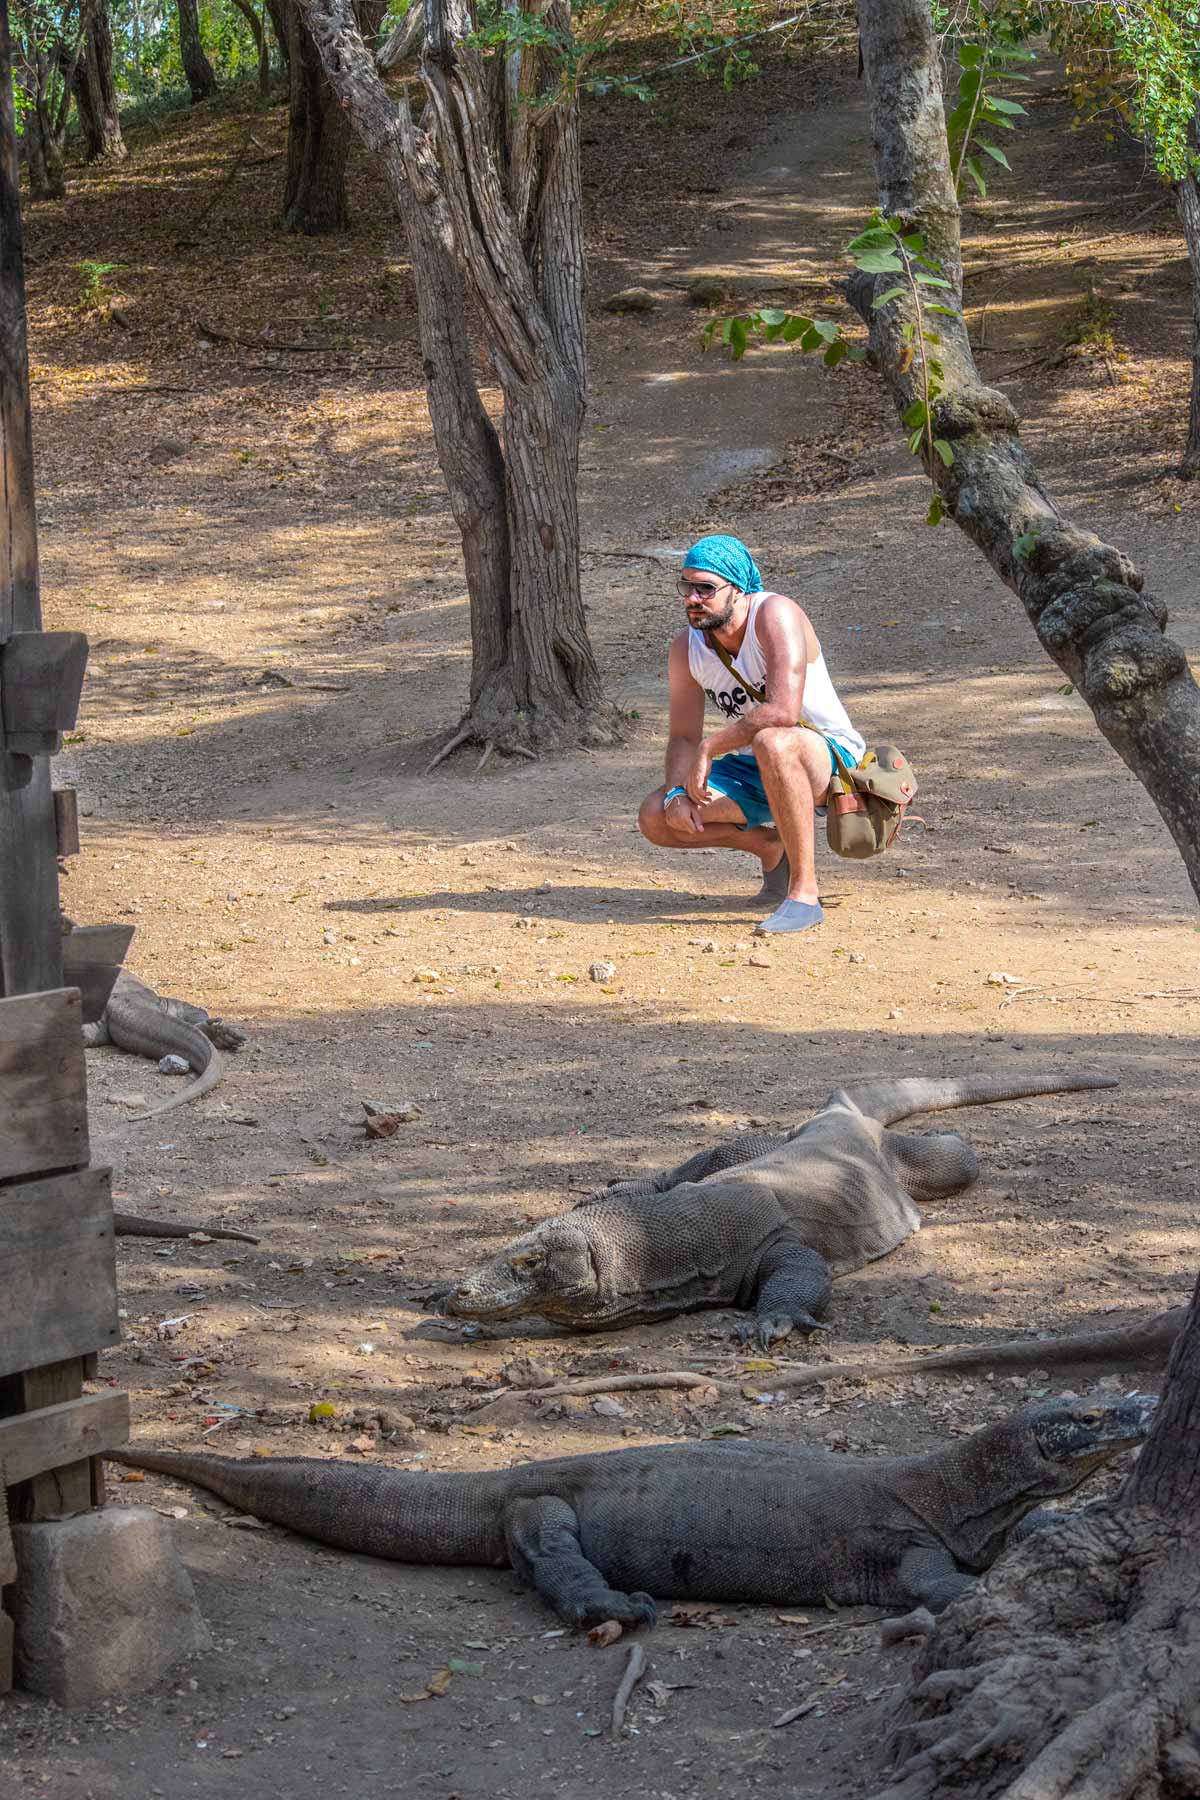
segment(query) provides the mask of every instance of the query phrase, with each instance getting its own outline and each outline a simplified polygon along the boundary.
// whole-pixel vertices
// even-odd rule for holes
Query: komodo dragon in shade
[[[224,1020],[212,1019],[204,1009],[176,999],[160,997],[154,990],[122,968],[118,975],[103,1013],[97,1023],[83,1027],[85,1042],[89,1048],[108,1043],[157,1061],[171,1053],[185,1060],[199,1077],[164,1102],[127,1117],[138,1121],[154,1118],[209,1091],[220,1080],[224,1067],[220,1049],[236,1051],[246,1043],[245,1034]]]
[[[599,1330],[704,1308],[733,1307],[756,1313],[756,1324],[739,1333],[764,1349],[796,1328],[813,1332],[830,1296],[832,1278],[885,1255],[921,1227],[917,1203],[950,1195],[976,1180],[979,1161],[958,1134],[905,1135],[889,1128],[913,1114],[1037,1095],[1116,1086],[1112,1077],[1060,1073],[1035,1076],[971,1076],[947,1079],[870,1079],[836,1091],[813,1118],[786,1135],[750,1131],[659,1176],[619,1183],[515,1240],[471,1274],[430,1297],[455,1316],[488,1321],[535,1313],[571,1330]]]
[[[1068,1493],[1114,1454],[1143,1440],[1156,1403],[1152,1396],[1132,1395],[1099,1404],[1073,1399],[1034,1403],[990,1426],[923,1456],[875,1458],[774,1443],[665,1445],[521,1464],[499,1471],[422,1474],[342,1459],[275,1458],[239,1459],[130,1446],[108,1453],[110,1460],[193,1482],[247,1512],[341,1549],[407,1562],[508,1566],[570,1625],[655,1623],[655,1598],[779,1604],[829,1601],[936,1613],[965,1590],[998,1558],[1014,1528],[1045,1499]],[[1025,1525],[1054,1523],[1050,1513]]]

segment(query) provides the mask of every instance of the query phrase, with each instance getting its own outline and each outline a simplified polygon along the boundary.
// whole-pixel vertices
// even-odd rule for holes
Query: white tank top
[[[822,734],[834,737],[855,763],[865,753],[865,739],[855,730],[830,678],[822,651],[807,665],[803,698],[803,718]],[[689,672],[727,721],[737,720],[757,703],[715,653],[703,631],[689,627],[688,648]],[[762,590],[750,596],[750,612],[741,648],[732,659],[734,670],[758,689],[765,689],[766,663],[756,630],[757,612],[768,594]],[[754,759],[753,747],[747,745],[734,753]]]

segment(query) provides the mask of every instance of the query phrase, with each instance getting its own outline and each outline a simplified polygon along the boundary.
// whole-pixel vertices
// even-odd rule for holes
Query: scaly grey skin
[[[869,1080],[836,1091],[813,1118],[788,1134],[751,1133],[698,1155],[665,1174],[617,1184],[515,1240],[473,1273],[434,1296],[456,1317],[493,1321],[535,1313],[571,1330],[594,1330],[664,1318],[700,1308],[731,1307],[755,1312],[756,1324],[745,1331],[764,1349],[797,1328],[812,1332],[830,1297],[832,1278],[889,1253],[921,1226],[917,1203],[949,1195],[971,1184],[979,1173],[975,1152],[956,1134],[909,1135],[889,1128],[912,1114],[1035,1095],[1115,1086],[1112,1078],[1058,1076]]]
[[[238,1230],[197,1223],[156,1221],[120,1212],[113,1212],[115,1236],[158,1238],[187,1238],[199,1233],[214,1239],[236,1241],[256,1245],[261,1241],[258,1237]]]
[[[405,1562],[508,1566],[573,1627],[613,1620],[629,1625],[655,1622],[654,1598],[780,1604],[820,1602],[940,1611],[993,1564],[1018,1523],[1044,1500],[1070,1492],[1116,1453],[1143,1441],[1156,1400],[1135,1394],[1109,1403],[1063,1400],[1038,1403],[922,1457],[855,1457],[773,1443],[669,1445],[521,1464],[499,1471],[421,1474],[341,1459],[271,1458],[245,1460],[131,1447],[109,1453],[109,1460],[194,1482],[249,1513],[339,1548]]]
[[[100,1021],[85,1028],[85,1040],[92,1046],[110,1041],[121,1048],[157,1061],[172,1053],[186,1060],[199,1078],[163,1103],[127,1117],[136,1121],[154,1118],[213,1089],[225,1068],[213,1036],[229,1049],[238,1049],[246,1041],[242,1033],[220,1021],[210,1020],[205,1010],[180,1001],[161,998],[149,987],[122,968]]]

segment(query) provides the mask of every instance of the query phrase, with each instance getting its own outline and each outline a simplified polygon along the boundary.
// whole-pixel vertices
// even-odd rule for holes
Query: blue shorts
[[[716,760],[712,765],[707,784],[711,791],[730,799],[740,808],[749,827],[769,826],[774,823],[756,760],[750,756],[731,753]],[[851,765],[857,764],[858,757],[839,743],[838,747]],[[836,773],[837,765],[831,750],[830,754],[831,774]],[[826,809],[818,806],[817,813],[822,816]]]

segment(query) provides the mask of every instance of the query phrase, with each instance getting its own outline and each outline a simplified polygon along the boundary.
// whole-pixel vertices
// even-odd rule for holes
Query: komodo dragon
[[[876,1458],[773,1443],[664,1445],[515,1465],[500,1471],[423,1474],[339,1459],[279,1458],[237,1459],[132,1446],[108,1453],[110,1460],[194,1482],[248,1513],[345,1550],[414,1563],[508,1565],[570,1625],[654,1623],[654,1598],[780,1604],[815,1602],[940,1611],[996,1561],[1013,1529],[1045,1499],[1069,1492],[1114,1454],[1143,1440],[1156,1402],[1152,1396],[1132,1395],[1102,1404],[1073,1399],[1039,1402],[925,1456]]]
[[[872,1079],[836,1091],[812,1119],[783,1136],[756,1131],[693,1157],[667,1174],[619,1183],[510,1243],[475,1272],[430,1297],[457,1317],[486,1320],[536,1313],[572,1330],[597,1330],[716,1306],[755,1311],[757,1325],[743,1329],[764,1349],[793,1330],[822,1330],[814,1316],[828,1304],[833,1276],[854,1270],[894,1249],[922,1225],[916,1202],[943,1197],[969,1185],[979,1174],[975,1152],[956,1134],[903,1135],[888,1128],[910,1115],[1001,1100],[1116,1086],[1110,1077],[1061,1074],[1034,1076],[972,1076],[948,1079]]]
[[[156,1061],[171,1053],[186,1060],[199,1078],[164,1102],[127,1117],[136,1121],[156,1117],[213,1089],[225,1068],[219,1049],[235,1051],[245,1045],[245,1034],[227,1022],[211,1019],[203,1009],[178,1000],[161,997],[152,989],[122,968],[99,1022],[84,1027],[85,1040],[90,1047],[108,1042]]]

